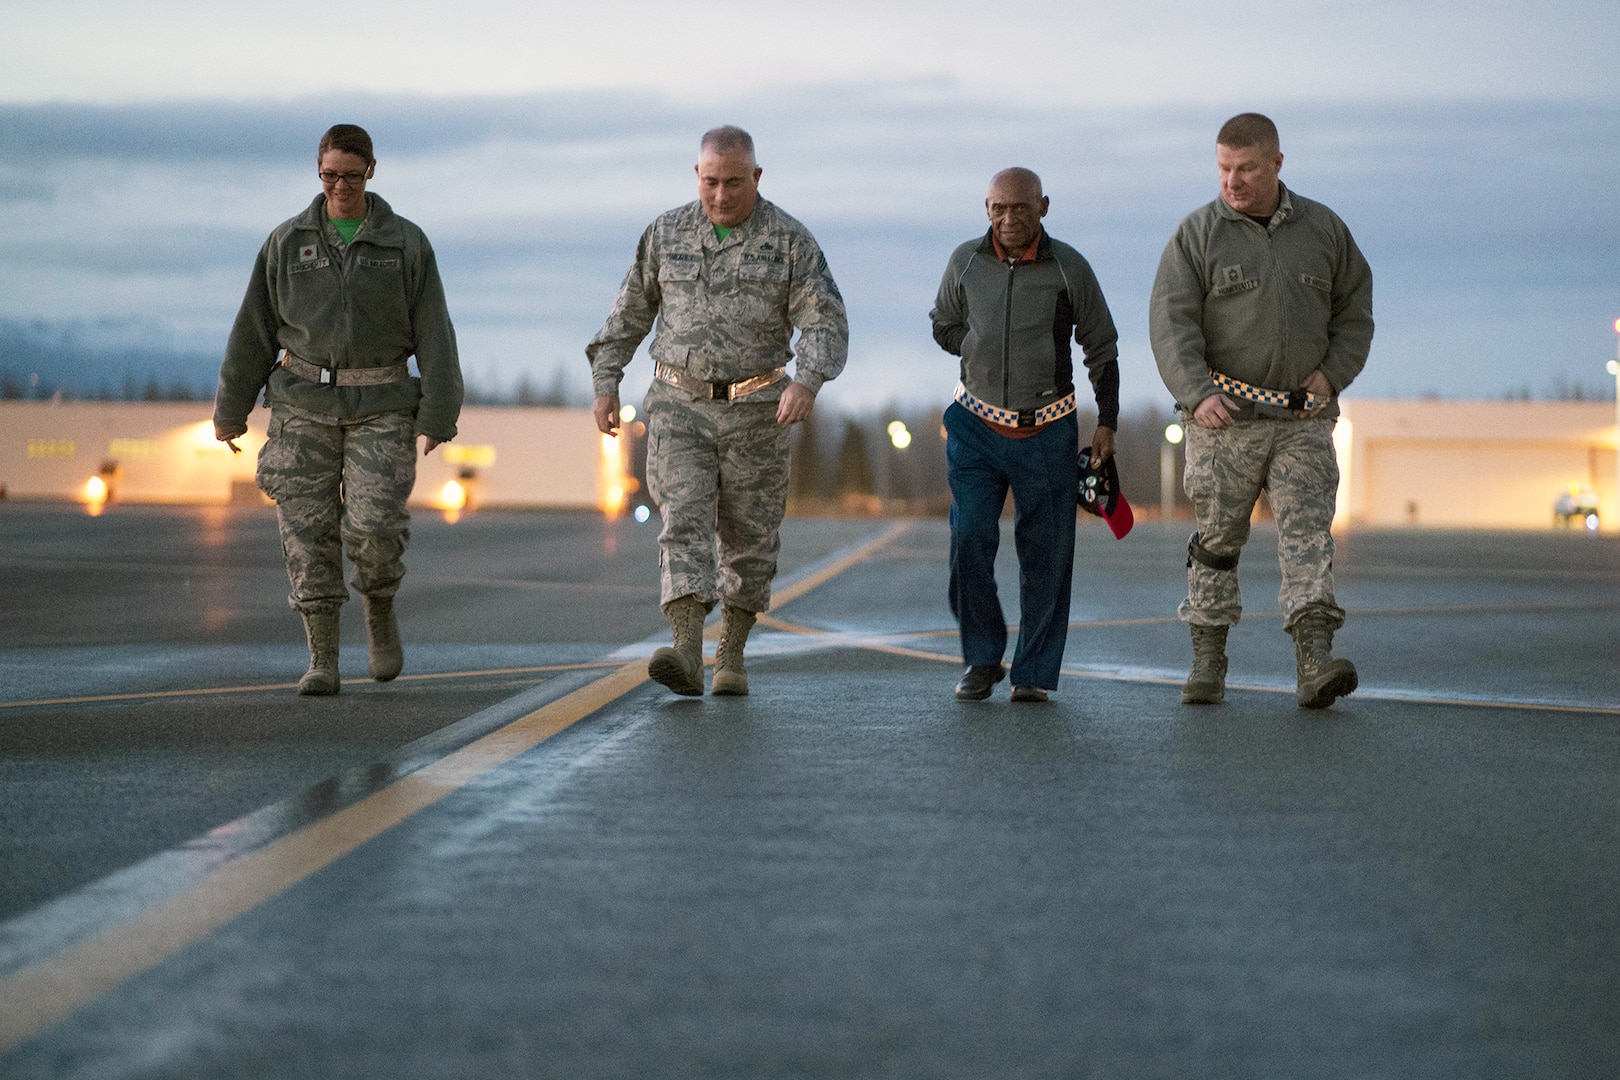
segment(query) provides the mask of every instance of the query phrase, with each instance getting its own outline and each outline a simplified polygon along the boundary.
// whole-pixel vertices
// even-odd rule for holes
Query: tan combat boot
[[[1312,613],[1305,616],[1293,627],[1291,633],[1296,645],[1297,669],[1297,699],[1300,707],[1315,709],[1328,707],[1338,697],[1350,695],[1358,686],[1358,676],[1354,666],[1348,659],[1335,659],[1330,655],[1334,631],[1326,616]]]
[[[696,596],[688,595],[672,600],[664,609],[674,633],[674,646],[658,648],[649,660],[648,676],[676,693],[685,696],[699,696],[704,693],[703,676],[702,631],[707,613],[703,604]]]
[[[1183,704],[1215,704],[1224,701],[1224,681],[1228,666],[1224,650],[1229,628],[1225,626],[1208,626],[1191,624],[1191,632],[1194,654],[1193,666],[1183,687],[1181,700]]]
[[[298,689],[299,695],[333,695],[340,691],[338,664],[339,638],[339,613],[335,610],[330,612],[302,614],[311,657],[309,670],[300,679]]]
[[[372,597],[363,596],[368,642],[368,659],[370,676],[377,681],[390,681],[401,673],[403,662],[402,645],[391,596]]]
[[[744,650],[748,635],[756,620],[756,613],[727,605],[723,610],[721,629],[718,641],[711,691],[715,696],[742,696],[748,694],[748,683],[743,662]]]

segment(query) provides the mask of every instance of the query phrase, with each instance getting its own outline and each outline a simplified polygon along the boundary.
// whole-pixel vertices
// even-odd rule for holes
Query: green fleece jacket
[[[352,243],[345,246],[326,215],[323,196],[318,196],[304,212],[278,226],[262,246],[229,339],[216,393],[214,424],[218,439],[235,438],[247,430],[246,420],[262,388],[267,406],[284,406],[303,414],[347,421],[395,411],[414,414],[416,432],[443,442],[453,438],[464,392],[456,342],[432,248],[418,226],[395,214],[382,198],[367,193],[368,213]],[[333,369],[377,368],[402,363],[414,354],[420,377],[373,386],[338,386],[310,381],[278,365],[282,349],[309,363]]]
[[[1189,411],[1217,391],[1210,378],[1210,369],[1256,386],[1281,391],[1295,391],[1319,367],[1337,393],[1349,385],[1366,364],[1373,335],[1371,270],[1343,221],[1327,207],[1282,188],[1280,205],[1267,228],[1217,198],[1183,220],[1162,254],[1150,301],[1150,341],[1162,379],[1178,404]],[[1254,404],[1239,400],[1239,418],[1256,415]],[[1325,414],[1337,415],[1336,401]]]

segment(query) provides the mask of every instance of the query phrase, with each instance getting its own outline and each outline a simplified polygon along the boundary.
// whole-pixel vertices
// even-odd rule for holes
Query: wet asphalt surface
[[[1620,542],[1576,534],[1352,533],[1339,544],[1339,600],[1352,614],[1336,645],[1361,668],[1359,692],[1324,713],[1294,707],[1291,646],[1276,615],[1275,536],[1261,526],[1243,559],[1247,618],[1232,634],[1229,701],[1211,709],[1179,706],[1187,633],[1175,619],[1187,526],[1144,524],[1120,543],[1094,522],[1082,529],[1064,686],[1050,705],[954,702],[955,641],[945,601],[945,523],[792,519],[784,529],[782,591],[858,548],[864,556],[774,610],[750,643],[750,697],[681,699],[633,678],[558,734],[445,782],[436,800],[308,870],[273,882],[237,915],[153,949],[150,959],[0,1051],[0,1076],[1611,1077],[1620,1063]],[[654,527],[581,513],[474,514],[455,524],[418,513],[401,607],[407,675],[388,685],[368,681],[356,605],[345,627],[342,695],[308,700],[291,692],[306,657],[286,596],[272,511],[114,507],[95,519],[74,508],[0,502],[0,1010],[17,1007],[24,974],[108,966],[117,932],[160,904],[219,893],[218,873],[410,785],[483,736],[502,734],[643,658],[660,639]],[[1015,598],[1016,572],[1004,558],[1003,596]]]

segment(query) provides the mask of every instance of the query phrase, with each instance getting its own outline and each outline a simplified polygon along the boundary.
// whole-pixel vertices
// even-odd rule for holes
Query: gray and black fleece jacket
[[[982,238],[959,245],[950,257],[931,315],[934,338],[945,351],[961,357],[960,378],[970,394],[994,406],[1020,411],[1039,408],[1069,394],[1075,389],[1071,339],[1081,345],[1095,398],[1099,425],[1117,429],[1119,405],[1117,330],[1090,264],[1075,249],[1042,233],[1034,260],[1009,263],[999,259],[989,230]]]

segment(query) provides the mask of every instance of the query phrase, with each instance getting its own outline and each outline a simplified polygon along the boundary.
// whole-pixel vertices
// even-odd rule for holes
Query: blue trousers
[[[1029,438],[1015,439],[999,434],[956,402],[945,411],[951,505],[950,607],[958,623],[964,662],[969,665],[1001,664],[1007,645],[1007,627],[993,574],[1000,537],[1000,518],[1009,489],[1015,501],[1014,536],[1019,565],[1021,621],[1010,674],[1012,685],[1056,689],[1065,648],[1070,605],[1078,489],[1078,423],[1074,414],[1051,423]]]

